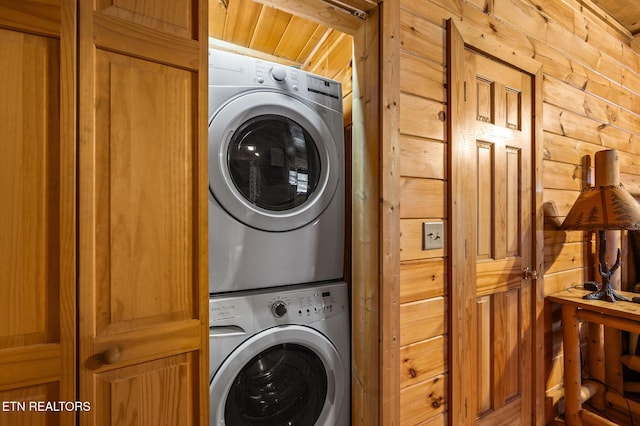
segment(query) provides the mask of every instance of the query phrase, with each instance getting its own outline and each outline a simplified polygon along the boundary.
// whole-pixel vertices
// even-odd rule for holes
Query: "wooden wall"
[[[345,122],[345,127],[351,124],[352,94],[352,63],[353,37],[347,34],[333,31],[324,44],[320,45],[303,69],[309,72],[327,77],[338,81],[342,84],[343,110]]]
[[[400,320],[401,324],[400,345],[400,424],[445,424],[447,407],[447,357],[446,308],[447,286],[445,249],[422,251],[422,221],[446,221],[446,144],[445,31],[443,17],[432,16],[433,6],[427,1],[406,1],[401,1],[400,66],[400,244]]]
[[[583,282],[589,275],[587,267],[593,243],[580,232],[560,232],[556,227],[566,214],[589,176],[594,152],[614,148],[620,150],[621,182],[634,194],[640,193],[640,104],[637,100],[640,92],[640,54],[632,49],[629,35],[605,23],[574,0],[401,0],[400,25],[400,184],[400,297],[401,301],[400,408],[401,424],[445,424],[447,412],[447,286],[445,250],[422,251],[421,225],[426,221],[447,221],[446,118],[445,21],[451,17],[468,38],[482,38],[484,44],[503,52],[507,49],[517,58],[532,58],[543,65],[543,175],[545,210],[545,266],[544,275],[545,295]],[[554,418],[562,385],[562,360],[559,317],[553,306],[545,307],[545,423]]]

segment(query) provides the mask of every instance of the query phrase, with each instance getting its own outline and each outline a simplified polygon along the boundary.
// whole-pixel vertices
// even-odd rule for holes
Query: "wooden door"
[[[207,197],[207,4],[206,0],[158,0],[151,2],[116,0],[80,1],[79,70],[80,75],[79,218],[79,329],[80,399],[92,402],[92,410],[79,416],[82,425],[181,425],[208,424],[208,379]]]
[[[531,415],[531,390],[532,305],[532,291],[526,270],[532,266],[531,147],[531,76],[467,51],[466,60],[470,65],[475,64],[475,81],[471,82],[468,107],[475,113],[476,167],[476,196],[477,228],[475,297],[477,302],[476,323],[478,361],[477,416],[489,424],[503,424],[506,419],[521,419],[520,424],[529,424]]]
[[[522,425],[531,424],[533,416],[533,331],[534,293],[531,276],[527,272],[532,266],[533,242],[532,190],[532,79],[530,75],[469,50],[464,50],[464,77],[457,101],[460,113],[454,126],[463,136],[464,146],[451,146],[452,212],[452,226],[462,225],[462,231],[453,231],[451,245],[459,248],[452,251],[451,262],[453,286],[451,293],[452,319],[452,387],[452,403],[465,404],[458,412],[464,416],[459,424]]]
[[[75,210],[75,1],[50,0],[32,2],[0,1],[0,404],[0,425],[74,425],[75,412],[45,411],[47,401],[76,401],[75,384]]]

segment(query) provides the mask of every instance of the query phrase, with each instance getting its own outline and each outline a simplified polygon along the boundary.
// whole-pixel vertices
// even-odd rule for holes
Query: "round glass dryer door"
[[[269,114],[251,118],[236,130],[231,139],[227,148],[227,163],[232,182],[243,197],[252,204],[263,209],[276,212],[291,210],[305,203],[313,196],[320,177],[321,164],[316,143],[306,130],[291,119],[282,116]]]
[[[269,329],[247,340],[232,353],[213,376],[210,388],[211,420],[214,425],[253,426],[334,424],[340,409],[345,386],[342,361],[335,348],[323,335],[307,327],[291,325]]]
[[[342,168],[333,135],[320,116],[303,102],[285,94],[273,92],[253,92],[231,100],[216,112],[209,125],[209,176],[212,195],[229,214],[249,226],[268,231],[285,231],[301,227],[317,218],[330,202],[336,190]]]

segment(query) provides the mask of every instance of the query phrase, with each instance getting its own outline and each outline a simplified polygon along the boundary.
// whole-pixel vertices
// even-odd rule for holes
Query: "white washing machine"
[[[278,425],[331,426],[346,426],[350,424],[350,341],[347,285],[343,282],[318,286],[308,285],[245,292],[241,295],[218,295],[210,298],[210,426]]]
[[[343,275],[344,213],[344,134],[340,83],[295,69],[256,59],[215,50],[209,50],[209,213],[210,293],[216,293],[341,279]]]

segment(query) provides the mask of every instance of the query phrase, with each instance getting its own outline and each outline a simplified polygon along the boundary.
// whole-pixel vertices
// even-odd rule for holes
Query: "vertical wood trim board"
[[[533,127],[532,132],[534,140],[533,158],[531,170],[534,175],[532,180],[535,186],[533,203],[534,243],[532,258],[532,265],[539,274],[531,295],[535,298],[532,326],[533,324],[533,356],[532,360],[534,383],[533,396],[534,424],[543,424],[545,420],[545,364],[544,349],[545,345],[544,320],[545,291],[544,278],[544,261],[545,245],[544,222],[545,217],[544,206],[543,162],[544,156],[543,117],[543,77],[542,66],[540,66],[533,75]]]
[[[352,174],[353,184],[352,207],[352,347],[352,424],[357,425],[380,425],[381,399],[381,346],[380,341],[381,325],[380,204],[380,138],[379,108],[380,102],[379,81],[380,59],[380,12],[378,7],[369,16],[365,23],[354,36],[353,97],[352,115],[353,119],[352,136]]]
[[[381,119],[382,133],[380,166],[381,172],[381,198],[380,227],[382,280],[380,289],[381,329],[381,420],[381,425],[397,425],[400,418],[400,253],[400,146],[400,104],[399,100],[400,88],[400,6],[399,2],[386,2],[381,5],[382,14],[381,55],[382,60],[381,99],[382,115]]]
[[[448,194],[449,204],[448,237],[449,317],[449,367],[450,373],[449,400],[449,418],[452,423],[458,425],[470,425],[476,422],[477,402],[476,397],[470,393],[474,386],[469,386],[461,370],[468,365],[472,365],[471,350],[460,352],[457,348],[477,348],[475,336],[466,331],[470,328],[466,322],[476,310],[475,302],[466,289],[467,285],[475,280],[475,262],[469,267],[457,267],[457,265],[465,265],[468,251],[476,250],[475,234],[467,218],[469,214],[457,206],[471,204],[463,201],[468,197],[463,178],[458,176],[458,171],[476,168],[474,164],[468,164],[465,150],[476,150],[475,142],[470,139],[463,128],[455,124],[465,121],[464,116],[467,112],[463,100],[467,89],[465,85],[475,81],[475,76],[469,75],[464,56],[464,40],[450,18],[447,23],[446,43],[447,47],[448,117],[448,165],[449,177]],[[466,376],[473,381],[473,375]]]
[[[77,351],[78,347],[77,336],[77,222],[77,151],[78,147],[77,130],[77,118],[78,106],[77,95],[78,73],[77,52],[78,47],[77,32],[78,17],[77,12],[77,0],[61,0],[61,83],[60,94],[61,116],[61,145],[60,154],[62,163],[68,166],[61,168],[60,183],[61,217],[60,226],[60,239],[65,241],[62,252],[67,260],[61,267],[61,326],[61,339],[66,343],[61,346],[62,361],[61,366],[63,381],[61,385],[61,399],[77,398],[78,393],[77,384],[78,369],[77,362]],[[76,425],[76,416],[71,413],[60,419],[70,425]]]
[[[197,252],[196,269],[194,273],[198,278],[197,292],[199,305],[197,309],[197,316],[199,317],[200,343],[198,362],[198,369],[201,379],[205,371],[207,380],[200,380],[193,391],[199,399],[200,409],[200,424],[209,425],[209,376],[210,372],[209,345],[209,278],[208,266],[209,262],[208,249],[208,202],[207,191],[209,183],[208,172],[208,67],[209,63],[208,48],[208,13],[209,1],[201,0],[194,9],[196,16],[197,39],[199,43],[198,57],[199,63],[198,81],[196,92],[198,98],[197,113],[194,118],[198,122],[194,126],[197,132],[195,136],[197,147],[196,174],[197,188],[194,188],[194,196],[197,200],[198,209],[196,215],[198,237],[195,246]]]

